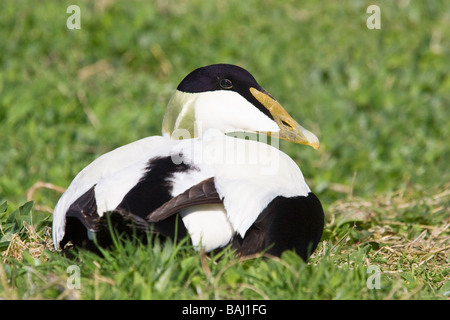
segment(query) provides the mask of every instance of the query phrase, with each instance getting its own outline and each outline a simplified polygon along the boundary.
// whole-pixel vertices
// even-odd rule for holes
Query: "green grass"
[[[30,5],[29,1],[6,0],[0,4],[0,252],[0,298],[145,299],[448,299],[450,290],[450,169],[450,65],[450,4],[444,0],[431,2],[419,1],[382,2],[360,1],[327,1],[319,6],[307,1],[176,1],[101,1],[45,1]],[[61,193],[36,183],[40,181],[66,188],[78,171],[104,152],[146,136],[159,134],[165,107],[175,87],[186,74],[197,67],[218,62],[234,63],[247,68],[268,91],[304,126],[318,135],[321,141],[320,151],[284,142],[280,147],[298,162],[311,188],[321,200],[326,212],[327,225],[319,248],[307,264],[288,251],[281,259],[256,258],[240,261],[229,250],[219,257],[205,258],[184,243],[148,246],[128,241],[114,249],[103,258],[82,251],[70,258],[52,250],[50,233],[51,211]],[[381,30],[366,29],[366,8],[374,2],[381,7]],[[81,7],[81,30],[68,30],[66,7],[75,3]],[[71,265],[80,266],[81,289],[68,289],[66,269]],[[381,289],[368,289],[369,265],[377,265],[381,271]]]

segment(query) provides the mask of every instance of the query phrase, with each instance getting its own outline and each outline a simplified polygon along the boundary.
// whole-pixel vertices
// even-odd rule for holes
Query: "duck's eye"
[[[220,80],[219,84],[221,88],[226,89],[231,89],[233,87],[232,82],[228,79],[223,79],[221,80]]]

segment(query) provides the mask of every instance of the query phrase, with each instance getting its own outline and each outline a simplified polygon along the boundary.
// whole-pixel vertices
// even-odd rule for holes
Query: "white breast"
[[[204,138],[181,142],[181,146],[184,161],[189,161],[195,166],[199,168],[197,183],[209,176],[214,177],[215,186],[223,201],[226,212],[226,220],[231,224],[231,228],[243,237],[248,229],[254,222],[267,205],[277,196],[291,197],[300,195],[307,196],[310,191],[299,168],[294,161],[278,149],[266,144],[255,141],[232,138],[216,132],[204,133]],[[211,221],[206,222],[203,227],[200,218],[196,223],[199,229],[210,229]],[[190,210],[190,215],[195,214],[195,210]],[[183,192],[187,188],[180,188]]]

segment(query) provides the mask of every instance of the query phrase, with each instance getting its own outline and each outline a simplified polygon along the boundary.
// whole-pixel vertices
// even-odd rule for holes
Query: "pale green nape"
[[[190,137],[192,138],[196,137],[195,122],[195,112],[194,108],[196,96],[195,94],[182,92],[177,90],[169,102],[167,106],[162,125],[162,130],[163,134],[174,138],[175,139],[180,138],[183,134],[179,135],[177,134],[173,135],[175,131],[181,129],[189,133]]]

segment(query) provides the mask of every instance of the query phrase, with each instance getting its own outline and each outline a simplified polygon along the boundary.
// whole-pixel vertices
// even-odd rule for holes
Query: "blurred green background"
[[[244,67],[304,126],[318,135],[322,146],[317,152],[311,148],[282,142],[282,149],[297,161],[313,191],[318,194],[325,206],[351,193],[363,197],[414,187],[420,190],[441,190],[450,179],[450,2],[446,1],[312,1],[129,1],[8,1],[0,1],[0,204],[6,199],[12,209],[25,202],[26,192],[36,181],[44,181],[65,187],[82,168],[104,152],[146,136],[159,135],[166,104],[181,79],[195,68],[214,63],[232,63]],[[367,7],[375,3],[381,8],[381,30],[370,30],[366,27]],[[81,8],[81,30],[70,30],[65,26],[69,15],[66,10],[73,3]],[[35,200],[52,208],[60,195],[43,189]]]

